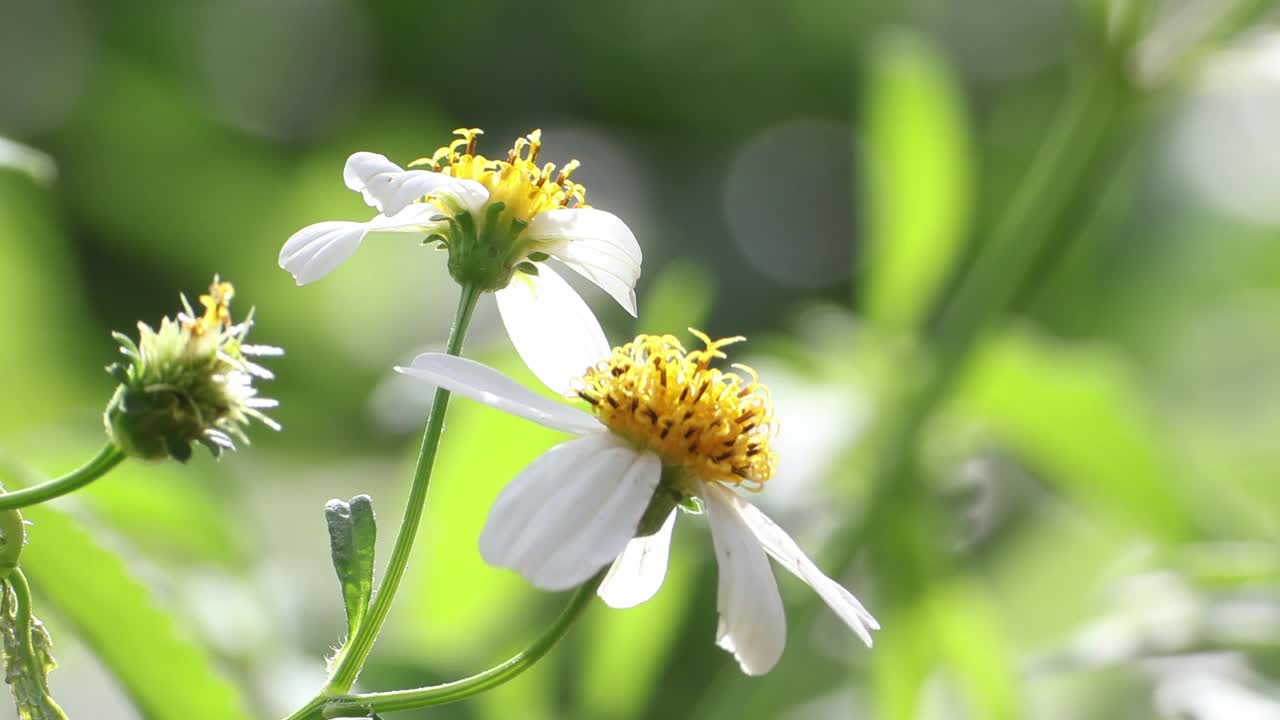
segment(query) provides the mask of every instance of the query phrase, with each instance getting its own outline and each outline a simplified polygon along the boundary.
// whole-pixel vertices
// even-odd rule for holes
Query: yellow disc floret
[[[588,371],[577,394],[592,405],[600,420],[613,431],[657,453],[667,466],[682,468],[704,481],[714,481],[758,492],[775,471],[777,455],[769,446],[777,428],[769,392],[749,367],[735,364],[747,377],[710,367],[712,360],[728,357],[719,348],[745,339],[738,336],[712,341],[707,335],[691,329],[706,348],[687,352],[674,336],[641,335],[613,351],[610,357]]]
[[[570,160],[558,172],[553,162],[538,166],[537,161],[541,146],[541,131],[536,129],[515,141],[505,160],[490,159],[476,153],[477,138],[484,133],[479,128],[454,130],[457,139],[439,149],[430,157],[414,161],[410,166],[424,166],[448,176],[476,181],[488,188],[491,203],[502,202],[512,218],[527,224],[538,213],[558,208],[585,207],[585,187],[571,181],[570,176],[579,165],[578,160]]]
[[[193,336],[201,336],[212,331],[216,332],[230,328],[232,324],[230,310],[230,303],[235,294],[234,286],[230,282],[222,281],[216,275],[209,288],[209,294],[199,296],[199,302],[205,309],[203,316],[196,318],[189,314],[184,317],[184,324]]]

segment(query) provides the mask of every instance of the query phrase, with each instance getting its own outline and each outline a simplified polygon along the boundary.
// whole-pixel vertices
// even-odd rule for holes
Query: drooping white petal
[[[292,274],[298,285],[304,285],[324,277],[353,254],[368,233],[375,232],[416,233],[424,236],[444,226],[438,209],[426,204],[415,204],[392,216],[380,215],[365,223],[342,221],[326,221],[307,226],[297,232],[286,241],[279,254],[279,266]]]
[[[362,193],[367,203],[373,207],[378,207],[378,199],[368,191],[367,186],[376,178],[400,173],[404,171],[400,166],[389,160],[386,156],[376,153],[361,151],[353,154],[349,157],[344,166],[343,175],[345,185],[353,191]]]
[[[460,180],[435,171],[423,170],[405,170],[382,155],[368,152],[358,152],[349,157],[344,169],[344,181],[348,188],[361,193],[367,203],[385,215],[393,215],[428,194],[438,194],[450,196],[473,212],[487,200],[488,192],[482,185],[470,180]]]
[[[618,556],[633,536],[656,487],[661,473],[661,463],[653,453],[639,451],[610,433],[595,433],[557,445],[537,459],[506,486],[493,505],[480,538],[480,552],[488,564],[513,569],[537,587],[555,591],[568,589],[580,584]]]
[[[536,215],[524,232],[523,237],[540,242],[539,248],[560,260],[607,292],[635,317],[637,312],[634,288],[641,272],[642,253],[634,235],[622,220],[610,213],[592,208],[572,208],[547,211]]]
[[[871,629],[879,629],[879,624],[852,593],[822,572],[788,534],[756,507],[735,494],[724,490],[736,511],[767,553],[789,571],[811,586],[821,598],[868,646],[872,645]]]
[[[652,598],[663,584],[667,568],[672,533],[677,512],[673,509],[659,530],[652,535],[632,539],[614,562],[608,574],[598,590],[598,594],[608,606],[619,609],[634,607]]]
[[[421,379],[503,411],[532,421],[552,429],[579,435],[604,432],[604,426],[592,415],[565,404],[551,400],[530,390],[494,369],[472,360],[440,353],[424,353],[417,356],[409,367],[397,366],[395,370],[404,374]]]
[[[596,318],[581,297],[556,273],[545,265],[540,265],[538,275],[515,273],[509,285],[496,293],[497,304],[509,337],[522,359],[539,380],[557,393],[569,394],[573,381],[582,377],[589,368],[610,355],[611,348]]]
[[[286,241],[279,255],[279,266],[291,274],[298,285],[304,285],[324,277],[354,253],[367,233],[367,223],[344,221],[326,221],[307,226],[297,232]]]
[[[719,569],[718,594],[717,604],[720,616],[716,644],[734,655],[747,675],[760,675],[768,672],[780,658],[785,644],[786,628],[782,603],[767,556],[732,501],[733,493],[715,484],[704,484],[705,511],[711,528]]]

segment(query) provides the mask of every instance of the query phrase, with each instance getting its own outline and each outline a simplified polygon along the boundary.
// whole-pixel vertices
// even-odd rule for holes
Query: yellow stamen
[[[569,181],[569,176],[580,163],[571,159],[557,175],[553,162],[539,167],[537,160],[541,147],[541,130],[535,130],[516,140],[503,161],[491,159],[476,154],[477,138],[484,132],[475,128],[454,130],[459,138],[435,151],[431,156],[415,160],[410,166],[429,166],[432,170],[457,178],[474,180],[485,186],[490,192],[490,202],[502,202],[511,218],[527,224],[539,213],[558,208],[585,207],[585,186]]]
[[[199,297],[200,304],[205,308],[204,316],[197,318],[191,318],[186,321],[186,328],[195,336],[200,336],[210,331],[229,328],[231,324],[230,303],[235,294],[234,286],[229,282],[222,282],[216,275],[209,289],[209,293]]]
[[[713,341],[698,330],[689,330],[705,344],[705,349],[686,351],[674,336],[639,335],[635,340],[613,350],[612,355],[588,371],[577,394],[591,405],[600,419],[608,428],[657,453],[668,466],[683,467],[702,480],[743,487],[753,493],[761,490],[776,468],[777,456],[769,444],[778,429],[767,387],[759,383],[756,373],[746,366],[737,365],[750,379],[709,366],[714,359],[727,357],[719,348],[744,340],[741,336]]]

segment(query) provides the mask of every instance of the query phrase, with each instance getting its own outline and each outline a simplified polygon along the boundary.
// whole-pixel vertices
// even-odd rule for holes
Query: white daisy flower
[[[781,657],[786,633],[782,603],[767,556],[807,583],[868,646],[877,622],[850,592],[821,572],[791,537],[736,491],[759,492],[774,472],[778,456],[769,447],[777,427],[769,394],[751,369],[735,364],[746,376],[709,367],[713,359],[726,357],[721,348],[742,338],[713,341],[697,331],[706,349],[686,351],[674,337],[643,335],[605,355],[590,355],[585,348],[564,348],[561,369],[579,368],[571,384],[568,378],[550,385],[572,384],[576,396],[591,405],[591,413],[549,400],[481,363],[437,353],[426,353],[397,370],[542,425],[579,436],[550,449],[509,483],[494,503],[480,538],[480,550],[487,563],[515,570],[539,588],[561,591],[578,585],[613,563],[597,593],[613,608],[631,607],[650,599],[663,583],[677,507],[705,509],[719,566],[717,645],[733,654],[747,675],[767,673]]]
[[[280,252],[279,263],[301,286],[324,277],[353,254],[370,233],[397,233],[449,251],[448,270],[457,282],[496,293],[498,306],[510,338],[523,359],[544,383],[563,376],[558,359],[565,342],[607,353],[608,343],[586,303],[544,261],[553,257],[602,288],[634,316],[636,312],[635,284],[640,274],[642,255],[632,231],[614,214],[585,206],[585,188],[569,179],[579,162],[572,160],[557,172],[554,164],[537,165],[542,138],[539,130],[517,139],[504,162],[475,154],[479,129],[459,129],[456,141],[409,165],[423,168],[405,170],[378,153],[358,152],[349,157],[343,173],[346,185],[380,213],[367,222],[327,221],[305,227],[287,240]]]

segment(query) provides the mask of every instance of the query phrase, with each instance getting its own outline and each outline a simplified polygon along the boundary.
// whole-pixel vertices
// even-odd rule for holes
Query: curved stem
[[[22,658],[33,658],[35,654],[31,637],[32,609],[30,588],[25,576],[19,568],[14,568],[8,576],[7,581],[14,596],[15,604],[14,623]]]
[[[6,602],[2,611],[6,614],[4,635],[5,673],[20,716],[50,720],[67,720],[67,715],[50,694],[47,684],[48,664],[51,660],[47,654],[47,648],[37,649],[32,630],[39,625],[33,616],[30,587],[21,569],[12,568],[4,582],[13,599],[12,613]]]
[[[120,448],[112,443],[107,443],[95,457],[81,467],[61,477],[30,487],[0,495],[0,511],[20,508],[39,503],[61,496],[87,485],[105,474],[127,457]]]
[[[353,695],[331,698],[321,711],[320,718],[364,717],[370,714],[408,710],[450,703],[478,694],[508,682],[532,667],[559,641],[588,606],[596,590],[608,572],[607,567],[577,589],[566,607],[548,630],[531,645],[504,662],[487,670],[457,681],[428,687],[396,691]]]
[[[423,514],[430,477],[441,436],[450,393],[442,389],[436,389],[416,465],[409,496],[397,538],[383,578],[368,614],[344,647],[336,662],[330,679],[322,695],[333,696],[349,692],[361,670],[386,618],[408,562]],[[446,353],[456,356],[460,354],[468,325],[481,291],[473,286],[463,286]]]

